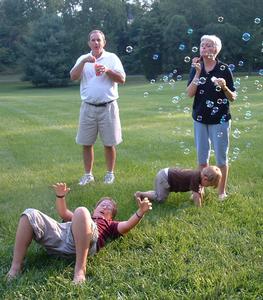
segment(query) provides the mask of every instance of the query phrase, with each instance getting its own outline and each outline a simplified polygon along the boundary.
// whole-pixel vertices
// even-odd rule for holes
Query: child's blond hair
[[[201,174],[202,176],[206,176],[209,183],[209,184],[215,188],[217,188],[222,177],[221,169],[216,166],[209,166],[202,169]]]

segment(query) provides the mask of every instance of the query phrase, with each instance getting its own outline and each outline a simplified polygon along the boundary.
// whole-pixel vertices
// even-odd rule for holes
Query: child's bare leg
[[[8,279],[12,279],[16,277],[22,271],[23,261],[26,254],[28,248],[33,238],[33,230],[31,225],[26,215],[22,215],[20,219],[17,230],[13,256],[12,264],[7,276]]]
[[[155,191],[151,191],[143,192],[138,191],[134,194],[135,198],[141,198],[142,201],[145,198],[147,198],[151,201],[156,200],[156,195]]]
[[[74,237],[76,252],[76,261],[74,273],[74,277],[73,281],[77,284],[81,283],[85,281],[86,267],[87,258],[89,249],[92,232],[91,231],[91,217],[89,211],[84,207],[80,207],[75,210],[72,220],[72,232]]]

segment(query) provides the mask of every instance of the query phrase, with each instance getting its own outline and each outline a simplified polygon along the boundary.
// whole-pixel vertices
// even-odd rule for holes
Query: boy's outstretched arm
[[[67,222],[72,220],[73,212],[68,209],[67,206],[65,196],[69,193],[70,189],[70,188],[67,187],[66,183],[57,183],[53,185],[53,186],[56,196],[56,208],[59,215],[63,220]]]
[[[152,209],[152,203],[147,199],[149,198],[144,198],[142,201],[138,196],[137,199],[137,203],[139,208],[138,209],[127,221],[123,221],[118,224],[118,229],[119,233],[123,234],[127,233],[138,224],[146,212],[147,212]]]

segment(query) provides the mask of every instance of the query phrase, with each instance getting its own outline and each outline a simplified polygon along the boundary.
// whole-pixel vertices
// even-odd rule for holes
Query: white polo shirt
[[[103,74],[99,76],[96,76],[95,69],[95,63],[85,63],[82,74],[81,78],[80,87],[80,94],[82,101],[95,104],[103,103],[114,100],[118,99],[119,96],[118,91],[118,84],[110,79],[107,74]],[[97,64],[101,64],[114,71],[121,73],[125,79],[126,75],[123,66],[119,58],[113,53],[108,52],[104,50],[102,54],[96,61]],[[80,62],[87,54],[86,54],[79,57],[76,62],[75,66],[79,64]]]

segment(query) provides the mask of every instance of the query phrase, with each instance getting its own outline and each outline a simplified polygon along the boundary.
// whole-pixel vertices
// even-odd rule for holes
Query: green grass
[[[0,81],[0,192],[0,296],[5,299],[263,299],[262,206],[262,189],[263,169],[262,150],[263,146],[262,129],[263,114],[262,91],[257,89],[255,80],[263,81],[258,77],[242,77],[238,100],[232,104],[232,133],[238,128],[241,136],[231,137],[230,157],[231,161],[228,188],[230,195],[226,202],[218,202],[215,189],[208,189],[203,208],[197,209],[190,200],[188,193],[171,194],[163,205],[154,204],[153,209],[133,231],[126,236],[107,245],[99,254],[88,261],[87,272],[87,283],[80,287],[73,286],[71,282],[73,274],[74,262],[49,257],[42,248],[33,243],[29,250],[25,264],[25,271],[19,279],[11,283],[6,283],[4,277],[10,266],[16,229],[20,213],[27,207],[34,207],[57,219],[54,203],[55,199],[50,185],[59,181],[66,181],[72,190],[68,198],[68,206],[72,209],[83,204],[91,209],[100,197],[107,195],[117,200],[119,207],[118,219],[125,220],[137,209],[132,194],[137,190],[152,190],[154,177],[159,169],[167,166],[196,167],[196,161],[191,114],[186,111],[191,108],[192,100],[185,96],[185,80],[172,85],[159,81],[151,85],[141,77],[128,79],[127,84],[120,88],[119,102],[123,132],[123,142],[118,148],[116,183],[107,187],[101,182],[105,171],[103,148],[99,140],[95,147],[95,158],[94,173],[97,183],[80,188],[77,183],[83,172],[81,147],[75,144],[80,102],[78,85],[56,89],[34,89],[27,83]],[[174,96],[182,97],[178,105],[171,102]],[[245,118],[246,111],[251,111],[251,118]],[[144,92],[150,93],[144,98]]]

